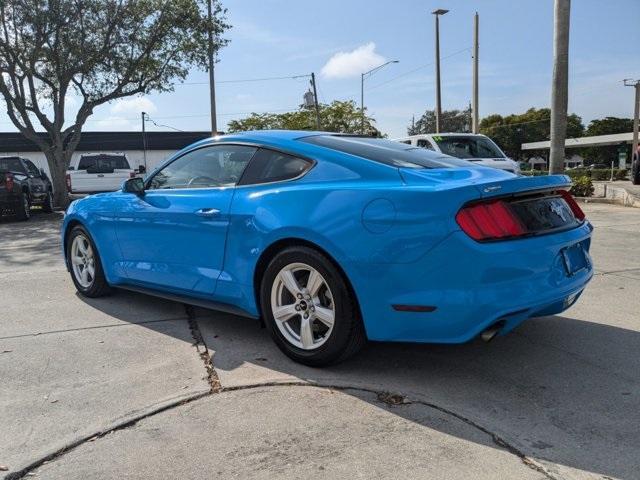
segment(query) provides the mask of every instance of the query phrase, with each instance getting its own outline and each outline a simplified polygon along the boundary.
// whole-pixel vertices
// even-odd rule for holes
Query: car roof
[[[235,142],[259,142],[263,141],[276,146],[280,142],[287,144],[295,140],[311,136],[324,135],[350,135],[333,132],[301,130],[254,130],[252,131],[236,132],[207,138],[194,143],[188,146],[189,149],[214,143]]]

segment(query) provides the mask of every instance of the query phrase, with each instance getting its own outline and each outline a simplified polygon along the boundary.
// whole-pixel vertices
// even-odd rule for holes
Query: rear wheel
[[[320,366],[340,362],[356,353],[366,343],[366,337],[355,299],[343,276],[326,256],[308,247],[290,247],[277,254],[267,267],[261,283],[261,306],[265,322],[278,347],[288,356],[298,362],[313,366]]]
[[[67,260],[73,281],[79,293],[84,296],[93,298],[107,295],[111,291],[104,275],[99,255],[94,243],[86,230],[80,226],[75,226],[69,235],[66,248],[67,256]]]
[[[18,219],[26,221],[30,218],[30,202],[28,194],[25,192],[21,192],[18,205],[17,204],[17,209],[16,214]]]

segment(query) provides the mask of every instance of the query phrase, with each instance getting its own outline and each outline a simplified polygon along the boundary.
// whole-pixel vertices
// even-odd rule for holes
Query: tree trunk
[[[550,139],[550,151],[549,174],[559,174],[564,172],[565,148],[567,121],[568,91],[568,67],[569,45],[570,11],[570,0],[555,0],[554,15],[554,61],[551,104]]]
[[[45,153],[51,175],[51,179],[53,187],[54,201],[55,208],[66,209],[69,203],[69,197],[66,184],[66,174],[71,154],[61,149],[53,149]]]

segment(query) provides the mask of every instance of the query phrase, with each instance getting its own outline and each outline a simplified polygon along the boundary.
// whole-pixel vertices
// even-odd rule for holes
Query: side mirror
[[[140,165],[138,169],[138,173],[141,174],[147,173],[146,172],[146,167],[144,165]]]
[[[138,177],[134,177],[129,179],[124,182],[122,187],[122,191],[126,193],[132,193],[138,195],[144,194],[145,188],[143,179]]]

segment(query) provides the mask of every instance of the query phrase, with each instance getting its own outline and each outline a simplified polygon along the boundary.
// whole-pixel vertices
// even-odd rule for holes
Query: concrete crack
[[[222,387],[217,373],[213,366],[213,363],[210,354],[200,330],[197,320],[194,307],[190,305],[185,304],[184,307],[187,315],[189,327],[194,341],[193,345],[195,348],[204,364],[206,372],[205,378],[209,385],[211,393],[217,393],[221,391]]]

